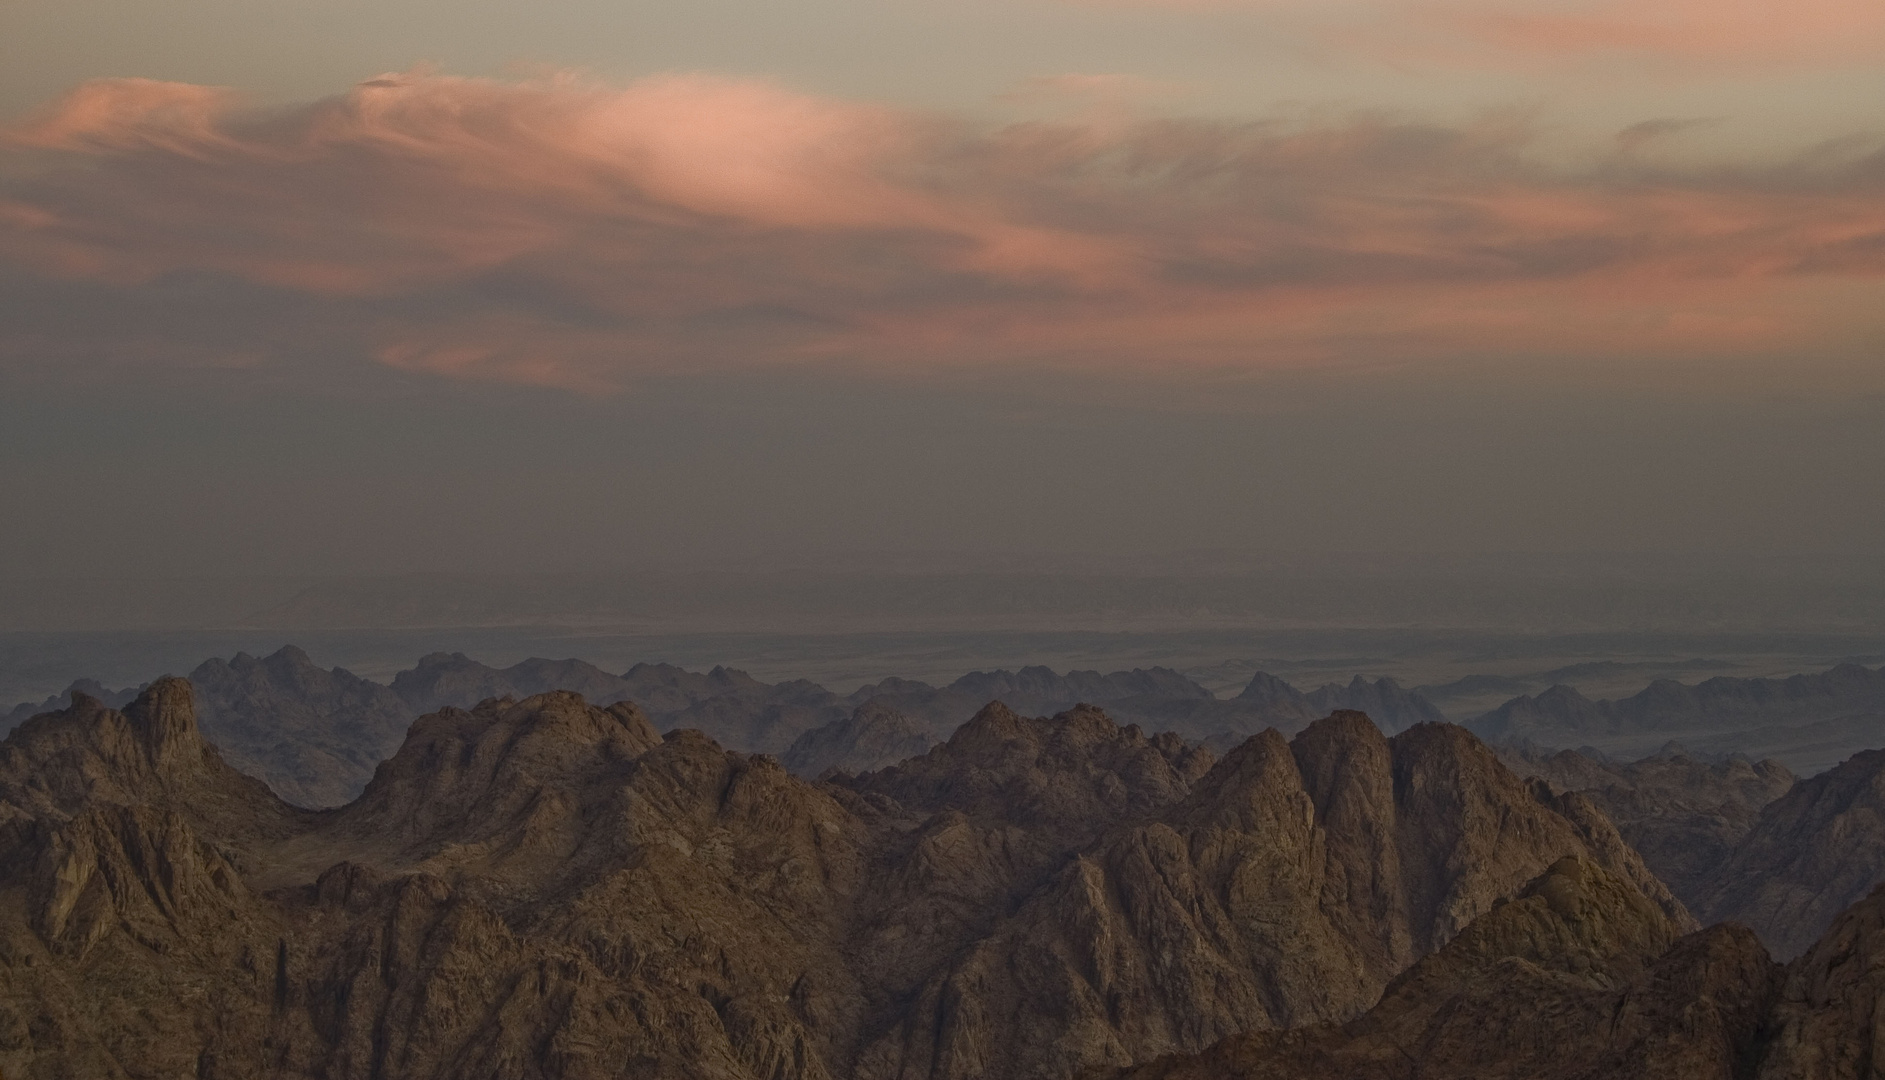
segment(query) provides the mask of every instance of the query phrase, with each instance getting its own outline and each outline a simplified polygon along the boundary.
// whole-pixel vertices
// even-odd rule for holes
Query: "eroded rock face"
[[[1104,730],[1090,717],[1057,717],[1058,729],[987,711],[942,753],[862,782],[963,813],[963,845],[978,853],[996,849],[974,823],[1038,819],[1037,794],[1054,790],[1050,806],[1072,806],[1122,772],[1153,780],[1114,800],[1133,809],[1089,847],[1076,829],[1092,810],[1050,821],[1076,853],[1002,920],[916,990],[913,1007],[859,1057],[856,1075],[892,1077],[1063,1076],[1179,1050],[1199,1050],[1235,1032],[1346,1020],[1372,1004],[1392,977],[1563,855],[1577,855],[1607,866],[1675,926],[1692,926],[1685,912],[1587,803],[1560,804],[1545,788],[1522,784],[1467,732],[1446,726],[1417,727],[1389,741],[1364,715],[1336,713],[1289,742],[1273,731],[1251,738],[1174,799],[1158,767],[1069,776],[1041,769],[1056,741],[1096,737]],[[1108,748],[1125,761],[1136,747],[1123,737]],[[978,761],[976,769],[943,768],[951,756]],[[990,804],[1016,807],[998,816]]]
[[[1832,770],[1797,782],[1786,794],[1766,805],[1732,854],[1704,878],[1696,906],[1712,919],[1740,921],[1754,928],[1777,956],[1787,960],[1800,954],[1815,942],[1842,910],[1866,896],[1885,876],[1885,751],[1863,751]]]
[[[1771,1025],[1775,1033],[1759,1075],[1764,1080],[1870,1080],[1885,1074],[1885,887],[1881,887],[1840,915],[1825,936],[1789,967],[1785,985]]]
[[[1476,918],[1460,935],[1393,981],[1377,1005],[1349,1023],[1233,1036],[1200,1054],[1172,1056],[1129,1071],[1129,1080],[1289,1080],[1325,1076],[1356,1080],[1608,1079],[1727,1080],[1746,1074],[1757,1057],[1760,1026],[1779,982],[1779,970],[1745,928],[1717,927],[1681,936],[1681,925],[1622,878],[1583,858],[1568,857],[1554,864],[1513,898]]]
[[[7,1076],[466,1077],[1062,1078],[1260,1030],[1351,1021],[1401,972],[1566,855],[1607,885],[1605,907],[1671,938],[1687,918],[1588,802],[1521,782],[1464,730],[1428,724],[1389,739],[1361,714],[1334,715],[1290,741],[1268,731],[1218,759],[1178,738],[1115,725],[1096,708],[1031,719],[995,704],[926,755],[834,784],[807,784],[769,757],[728,752],[697,731],[660,735],[634,705],[598,708],[566,692],[425,715],[357,801],[333,812],[299,812],[224,764],[196,731],[187,683],[165,680],[120,714],[89,701],[28,723],[0,746],[0,1059]]]
[[[1603,760],[1570,750],[1538,755],[1507,748],[1500,754],[1519,774],[1543,777],[1558,791],[1577,791],[1603,811],[1627,842],[1641,854],[1647,866],[1692,910],[1702,910],[1719,874],[1755,824],[1763,808],[1791,790],[1797,778],[1779,762],[1732,759],[1722,762],[1703,762],[1676,751],[1626,763]]]

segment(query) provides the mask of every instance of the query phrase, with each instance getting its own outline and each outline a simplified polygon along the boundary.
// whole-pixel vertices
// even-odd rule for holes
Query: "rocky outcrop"
[[[1885,888],[1877,889],[1839,916],[1826,934],[1791,966],[1770,1025],[1773,1033],[1759,1076],[1763,1080],[1870,1080],[1885,1073]]]
[[[0,746],[0,1065],[18,1076],[437,1077],[594,1076],[1057,1080],[1260,1032],[1351,1023],[1423,955],[1446,947],[1565,856],[1601,884],[1604,941],[1640,924],[1661,943],[1688,927],[1684,913],[1586,799],[1519,780],[1463,728],[1424,724],[1389,738],[1362,714],[1337,714],[1288,739],[1271,730],[1221,758],[1170,733],[1151,737],[1088,706],[1045,719],[989,704],[942,745],[886,769],[809,784],[769,757],[727,751],[696,730],[658,731],[636,705],[596,706],[562,691],[422,716],[355,803],[320,813],[297,810],[225,764],[197,733],[188,684],[165,679],[121,714],[90,701],[27,723]]]
[[[1789,960],[1816,942],[1838,914],[1885,880],[1885,751],[1867,751],[1820,775],[1800,780],[1784,795],[1767,804],[1730,856],[1704,877],[1697,907],[1709,919],[1738,921],[1753,927],[1778,957]]]
[[[8,732],[33,716],[69,708],[79,696],[90,698],[112,708],[122,708],[136,698],[140,688],[113,690],[106,688],[95,680],[81,678],[73,682],[67,689],[40,702],[24,702],[0,714],[0,736]]]
[[[1288,742],[1272,730],[1248,740],[1176,798],[1179,769],[1161,770],[1130,729],[1107,742],[1112,769],[1055,770],[1055,744],[1104,737],[1098,716],[1057,718],[1052,729],[991,709],[930,758],[860,780],[860,786],[963,814],[961,844],[983,852],[996,845],[973,842],[975,821],[1042,821],[1075,852],[1055,869],[1019,906],[916,990],[912,1007],[859,1058],[859,1076],[962,1077],[991,1074],[1028,1077],[1062,1076],[1208,1045],[1235,1032],[1345,1020],[1367,1008],[1393,976],[1563,855],[1576,855],[1608,865],[1672,925],[1690,926],[1687,915],[1586,802],[1523,784],[1463,729],[1437,725],[1414,728],[1390,741],[1361,713],[1336,714]],[[1104,801],[1128,808],[1098,832],[1090,795],[1110,792]],[[1091,849],[1082,828],[1101,837]]]
[[[1541,754],[1507,746],[1499,754],[1519,774],[1544,778],[1555,790],[1580,792],[1604,813],[1655,874],[1691,909],[1699,911],[1722,869],[1754,825],[1762,809],[1792,789],[1796,777],[1782,764],[1769,760],[1751,762],[1738,757],[1716,762],[1699,761],[1677,748],[1627,764],[1574,751]]]
[[[834,770],[854,774],[880,769],[922,754],[932,742],[925,731],[906,717],[874,699],[857,708],[846,718],[806,732],[798,737],[782,756],[782,763],[795,774],[807,778],[816,778]]]
[[[186,684],[170,679],[122,715],[91,706],[33,720],[0,750],[0,1070],[16,1076],[592,1076],[596,1075],[825,1077],[852,1037],[854,979],[838,951],[839,924],[862,877],[861,828],[839,805],[765,759],[727,753],[694,732],[659,738],[631,706],[599,710],[565,694],[427,717],[359,802],[337,813],[301,814],[223,764],[195,733]]]
[[[68,710],[29,719],[0,743],[0,822],[32,820],[58,825],[99,806],[134,806],[176,812],[202,832],[253,839],[278,837],[306,817],[280,802],[262,783],[225,764],[217,750],[203,740],[197,726],[193,696],[187,681],[166,677],[153,683],[120,713],[80,694]]]
[[[1126,1072],[1134,1080],[1292,1080],[1316,1075],[1361,1080],[1623,1080],[1729,1080],[1749,1074],[1759,1054],[1759,1030],[1779,982],[1779,972],[1750,933],[1738,927],[1716,927],[1679,937],[1681,927],[1628,883],[1587,860],[1569,856],[1553,865],[1510,900],[1481,915],[1451,942],[1394,980],[1374,1007],[1347,1024],[1232,1036],[1198,1055],[1176,1055]]]

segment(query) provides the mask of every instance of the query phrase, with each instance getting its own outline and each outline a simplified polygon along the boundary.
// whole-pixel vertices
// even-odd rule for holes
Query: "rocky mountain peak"
[[[203,741],[197,728],[191,687],[183,680],[166,676],[149,685],[122,713],[83,693],[74,693],[72,706],[62,711],[40,715],[19,726],[0,746],[0,794],[16,804],[55,814],[69,814],[88,801],[100,800],[133,805],[159,796],[168,789],[188,789],[209,764],[221,768],[221,761]]]
[[[927,733],[902,713],[877,699],[872,699],[859,706],[846,718],[808,731],[798,737],[781,758],[782,763],[797,775],[815,778],[833,770],[854,774],[892,765],[923,753],[931,745]]]
[[[1354,1080],[1479,1080],[1490,1077],[1531,1080],[1695,1080],[1752,1075],[1753,1047],[1775,984],[1775,969],[1751,934],[1740,928],[1719,927],[1682,937],[1680,926],[1628,881],[1591,859],[1572,854],[1552,863],[1525,885],[1478,917],[1456,937],[1393,980],[1370,1010],[1346,1023],[1317,1025],[1294,1031],[1258,1031],[1232,1036],[1198,1054],[1177,1054],[1128,1071],[1129,1080],[1291,1080],[1326,1076]]]
[[[195,702],[191,686],[185,679],[165,677],[154,682],[124,709],[123,715],[142,745],[153,770],[164,773],[200,767],[205,756],[205,746],[197,724]]]
[[[1175,740],[1151,740],[1136,726],[1119,727],[1097,707],[1082,705],[1050,717],[1023,717],[999,702],[990,702],[943,743],[921,756],[850,782],[858,790],[881,792],[905,805],[929,810],[956,809],[968,814],[1048,827],[1068,838],[1089,837],[1110,822],[1173,804],[1186,795],[1190,780],[1203,773],[1212,761],[1209,753]]]
[[[601,777],[620,773],[624,765],[663,741],[643,713],[630,702],[603,709],[587,704],[578,694],[560,690],[516,701],[506,698],[487,700],[471,710],[445,708],[415,720],[401,749],[380,767],[361,798],[341,811],[347,821],[374,822],[373,829],[392,828],[409,843],[426,843],[445,835],[474,836],[505,828],[537,801],[566,804]]]
[[[1237,700],[1266,704],[1281,702],[1299,702],[1302,698],[1302,694],[1286,681],[1276,676],[1263,672],[1257,672],[1252,677],[1244,689],[1237,697]]]

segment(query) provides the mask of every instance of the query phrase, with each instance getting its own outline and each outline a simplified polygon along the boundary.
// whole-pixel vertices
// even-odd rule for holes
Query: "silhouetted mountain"
[[[212,658],[190,673],[198,720],[205,735],[217,743],[230,764],[265,781],[279,795],[295,805],[318,808],[341,805],[357,796],[380,762],[396,751],[415,712],[395,691],[339,668],[321,670],[297,647],[286,646],[262,660],[241,652],[227,661]]]
[[[1494,743],[1525,742],[1547,746],[1594,744],[1608,752],[1642,751],[1674,735],[1707,752],[1773,757],[1804,773],[1816,772],[1877,741],[1885,716],[1885,668],[1871,669],[1855,664],[1842,664],[1822,673],[1781,678],[1716,677],[1692,686],[1660,679],[1636,695],[1616,701],[1590,701],[1569,686],[1555,686],[1538,695],[1518,697],[1466,725]]]
[[[491,668],[460,653],[433,653],[421,658],[413,669],[397,673],[391,687],[416,714],[446,707],[469,708],[489,698],[519,698],[565,689],[602,704],[633,698],[636,684],[579,660],[528,659],[505,669]]]
[[[998,701],[1018,712],[1033,715],[1051,715],[1081,704],[1103,705],[1122,719],[1139,720],[1166,707],[1215,703],[1214,695],[1185,676],[1168,668],[1137,669],[1103,674],[1096,671],[1074,670],[1062,675],[1045,666],[1029,666],[1016,671],[974,671],[941,688],[916,681],[896,678],[861,687],[848,697],[855,703],[876,700],[924,724],[933,735],[943,738],[989,701]]]
[[[1329,684],[1306,693],[1273,676],[1258,671],[1238,697],[1222,701],[1184,675],[1166,668],[1138,669],[1103,675],[1093,671],[1073,671],[1062,676],[1045,667],[1028,667],[1018,671],[974,672],[941,689],[899,678],[863,687],[850,696],[857,703],[875,699],[927,724],[932,733],[946,733],[982,703],[996,699],[1021,714],[1050,715],[1083,704],[1101,705],[1116,720],[1168,731],[1226,748],[1270,726],[1290,735],[1317,719],[1339,710],[1365,711],[1392,733],[1423,722],[1442,722],[1445,718],[1429,703],[1386,678],[1372,682],[1357,675],[1349,684]]]
[[[817,778],[832,770],[855,774],[889,766],[924,753],[932,743],[927,733],[904,716],[876,699],[860,706],[848,717],[808,731],[798,737],[781,758],[783,764],[796,775],[807,778]]]
[[[729,746],[748,751],[783,752],[800,733],[848,715],[842,699],[812,682],[798,680],[774,685],[761,682],[743,672],[718,666],[704,675],[665,664],[638,664],[623,676],[614,676],[583,661],[531,659],[503,669],[495,669],[461,655],[438,653],[422,658],[417,667],[396,676],[392,685],[416,713],[447,706],[469,708],[488,698],[520,699],[563,689],[603,703],[631,700],[644,707],[660,729],[683,727],[698,729]]]

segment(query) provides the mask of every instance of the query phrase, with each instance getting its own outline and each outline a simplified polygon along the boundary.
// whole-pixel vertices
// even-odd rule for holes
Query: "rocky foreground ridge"
[[[1169,734],[1151,737],[1088,706],[1037,719],[991,704],[940,745],[893,768],[813,783],[684,728],[662,735],[635,704],[599,708],[566,691],[437,710],[419,719],[358,800],[331,811],[298,810],[225,762],[198,730],[190,684],[166,678],[118,712],[89,697],[24,723],[0,745],[0,1068],[8,1077],[463,1077],[1070,1078],[1202,1051],[1252,1033],[1330,1029],[1365,1018],[1430,958],[1456,953],[1567,859],[1604,884],[1643,955],[1695,923],[1588,799],[1520,779],[1463,728],[1423,723],[1389,738],[1360,713],[1336,713],[1290,738],[1265,730],[1222,755]],[[1807,990],[1800,1025],[1820,1014]]]

